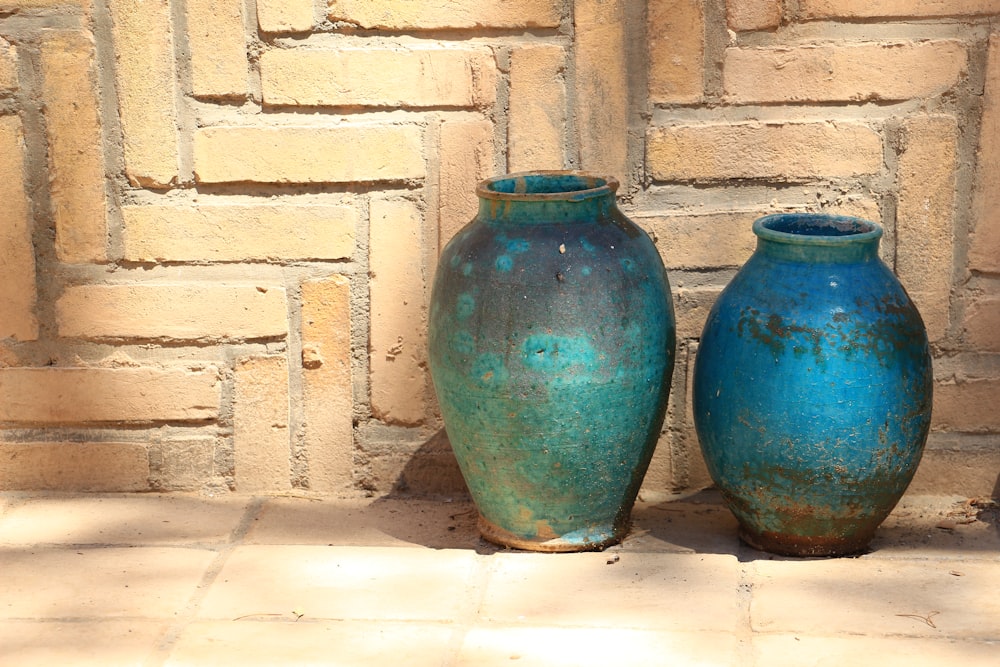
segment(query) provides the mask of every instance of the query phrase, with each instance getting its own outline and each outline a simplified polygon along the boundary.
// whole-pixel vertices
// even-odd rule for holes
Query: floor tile
[[[300,666],[373,667],[438,667],[445,663],[454,629],[443,625],[338,621],[310,622],[302,620],[298,622],[198,622],[186,627],[164,667],[204,667],[208,665],[238,665],[242,667],[296,667]]]
[[[154,649],[167,628],[165,623],[130,620],[107,620],[109,621],[72,622],[0,621],[0,664],[21,667],[49,667],[58,666],[89,667],[113,667],[139,666]]]
[[[633,526],[623,545],[626,550],[634,551],[736,554],[741,547],[737,534],[737,521],[718,496],[705,492],[698,495],[706,502],[677,501],[658,503],[638,502],[632,511]]]
[[[433,548],[476,548],[480,537],[476,528],[477,511],[470,501],[409,500],[405,501],[363,499],[330,501],[301,498],[274,498],[266,501],[249,530],[245,540],[247,544],[302,544],[350,546],[423,546]]]
[[[56,619],[129,617],[150,618],[172,617],[188,603],[216,555],[214,551],[186,548],[91,548],[67,549],[2,547],[0,553],[0,618],[17,619],[35,618]]]
[[[192,495],[132,495],[128,496],[50,496],[29,499],[0,516],[0,544],[26,545],[31,544],[88,544],[119,545],[137,543],[147,545],[225,543],[239,523],[249,501],[245,498],[210,499]]]
[[[311,619],[449,620],[464,613],[475,598],[475,577],[478,556],[471,551],[364,547],[281,546],[242,546],[234,550],[204,599],[200,612],[202,618],[227,619],[265,617],[297,610]]]
[[[142,665],[152,656],[155,665],[434,665],[464,666],[657,664],[753,667],[876,665],[880,667],[992,666],[1000,646],[1000,550],[996,546],[997,515],[979,515],[960,498],[904,499],[863,557],[836,559],[793,559],[760,553],[738,544],[734,519],[711,493],[675,502],[637,502],[633,530],[623,544],[601,553],[543,554],[494,548],[479,539],[472,502],[395,498],[208,498],[185,494],[158,496],[0,494],[0,665]]]
[[[491,557],[491,571],[481,611],[483,619],[513,624],[683,630],[708,630],[733,631],[738,621],[738,571],[736,558],[730,556],[632,553],[610,554],[606,552],[570,554],[496,554]]]
[[[998,568],[994,563],[975,561],[925,561],[836,559],[804,561],[758,561],[753,564],[753,584],[751,615],[754,630],[772,632],[798,632],[821,635],[849,634],[870,635],[906,635],[940,637],[956,636],[1000,640],[1000,598],[997,594]]]
[[[900,503],[879,528],[870,546],[870,553],[865,557],[946,558],[984,559],[1000,561],[1000,509],[981,498],[979,502],[960,496],[904,496]]]
[[[457,663],[458,667],[571,667],[610,665],[669,665],[673,667],[739,667],[736,638],[710,633],[657,632],[640,630],[593,628],[560,628],[546,627],[512,628],[478,627],[469,632],[464,641]]]
[[[994,643],[893,637],[819,637],[784,635],[764,635],[753,638],[755,665],[763,667],[835,667],[877,665],[881,667],[939,667],[953,665],[964,667],[996,667],[1000,646]]]

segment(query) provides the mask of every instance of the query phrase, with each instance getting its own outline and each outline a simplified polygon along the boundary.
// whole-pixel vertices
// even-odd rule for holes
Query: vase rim
[[[773,242],[800,245],[827,246],[839,246],[876,241],[883,235],[883,228],[879,223],[858,217],[820,213],[778,213],[761,217],[754,221],[752,231],[761,239]]]
[[[616,178],[578,170],[536,170],[510,173],[483,180],[477,185],[476,194],[481,199],[509,201],[581,201],[614,195],[620,184]]]

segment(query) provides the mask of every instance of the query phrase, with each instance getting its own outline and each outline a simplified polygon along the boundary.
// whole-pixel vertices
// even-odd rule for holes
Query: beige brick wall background
[[[426,367],[426,305],[438,251],[475,211],[474,186],[482,178],[513,170],[580,168],[619,177],[622,208],[654,237],[670,272],[678,315],[679,359],[666,425],[643,492],[651,495],[697,489],[709,483],[690,424],[690,373],[703,320],[712,301],[753,249],[752,219],[776,211],[828,211],[862,215],[886,225],[883,256],[917,300],[933,341],[936,379],[933,430],[913,491],[996,496],[1000,474],[1000,2],[988,0],[0,0],[0,489],[228,491],[266,493],[290,490],[455,493],[463,488],[441,427]]]

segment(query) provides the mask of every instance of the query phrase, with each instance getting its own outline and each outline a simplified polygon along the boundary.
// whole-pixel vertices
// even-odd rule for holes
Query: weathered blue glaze
[[[752,227],[759,240],[755,252],[717,299],[704,327],[695,364],[693,394],[696,427],[708,469],[740,523],[742,539],[756,548],[788,555],[841,555],[863,550],[910,483],[924,448],[931,415],[932,370],[926,333],[919,314],[899,282],[877,255],[881,226],[861,219],[823,215],[783,214],[759,218]]]
[[[539,172],[511,175],[483,182],[478,188],[479,214],[443,249],[434,282],[429,325],[430,368],[449,439],[480,514],[480,530],[487,539],[510,546],[549,551],[600,549],[621,539],[628,530],[630,512],[657,441],[666,406],[674,360],[675,326],[669,287],[663,263],[649,237],[621,213],[615,204],[616,181],[575,172]]]

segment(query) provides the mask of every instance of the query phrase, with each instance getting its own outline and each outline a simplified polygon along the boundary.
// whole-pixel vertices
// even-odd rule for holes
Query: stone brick
[[[425,393],[427,389],[426,358],[426,288],[421,252],[423,245],[423,215],[414,203],[406,200],[376,198],[371,201],[370,274],[371,327],[370,344],[371,401],[373,414],[385,422],[401,424],[419,424],[425,417]]]
[[[439,202],[438,206],[439,224],[438,249],[442,249],[458,230],[471,221],[478,211],[478,200],[476,194],[477,183],[494,175],[494,129],[491,122],[483,121],[445,121],[440,129],[439,168],[438,178],[439,186]]]
[[[16,90],[18,86],[17,55],[15,47],[8,42],[0,38],[0,93],[8,91],[12,91]]]
[[[426,430],[389,426],[370,421],[365,425],[360,427],[357,441],[356,476],[358,486],[379,494],[403,493],[417,495],[468,496],[468,491],[446,433],[442,428],[428,438]]]
[[[130,181],[138,185],[160,187],[172,184],[178,177],[176,86],[173,38],[168,0],[110,0],[109,5],[112,19],[119,107],[122,125],[126,174]]]
[[[233,410],[233,434],[235,454],[235,489],[241,493],[274,493],[290,489],[289,380],[287,359],[283,356],[249,357],[238,360],[235,368]]]
[[[580,169],[614,177],[625,184],[630,174],[627,157],[628,99],[628,75],[626,61],[625,18],[624,0],[575,0],[573,17],[576,28],[574,49],[576,74],[575,78],[576,122],[574,130],[579,140]]]
[[[639,491],[639,498],[649,501],[667,500],[673,490],[678,488],[678,479],[679,475],[675,468],[674,452],[672,450],[672,434],[668,431],[664,430],[660,435]]]
[[[744,264],[756,246],[756,237],[752,231],[752,222],[763,214],[758,211],[701,214],[691,213],[675,213],[635,217],[634,221],[650,231],[668,270],[686,269],[735,268]]]
[[[958,130],[956,120],[949,116],[917,116],[906,121],[902,133],[902,150],[899,156],[897,183],[898,197],[896,228],[896,273],[919,308],[932,341],[941,340],[947,332],[949,321],[949,305],[952,282],[954,242],[954,213]]]
[[[41,9],[55,7],[81,7],[90,8],[92,0],[0,0],[0,12],[9,13],[24,9]]]
[[[36,490],[75,492],[126,492],[147,490],[149,470],[148,457],[145,446],[133,443],[85,443],[56,442],[50,443],[0,443],[0,491]]]
[[[28,424],[32,423],[45,424],[99,422],[191,422],[217,419],[219,413],[220,385],[215,369],[192,371],[181,369],[137,368],[73,368],[61,367],[27,368],[0,368],[0,422]]]
[[[973,232],[971,236],[969,250],[969,269],[1000,274],[1000,178],[996,178],[1000,171],[1000,32],[996,32],[990,37],[977,159],[977,168],[974,173],[975,185],[973,204]]]
[[[566,53],[562,47],[547,44],[526,46],[512,50],[510,65],[510,93],[508,119],[508,170],[512,172],[565,168],[565,144],[564,135],[567,118],[565,73]]]
[[[800,12],[803,18],[825,18],[842,17],[847,18],[957,16],[997,14],[996,0],[922,0],[918,3],[911,0],[799,0]]]
[[[561,21],[563,0],[505,0],[501,1],[463,0],[451,0],[446,3],[386,0],[328,0],[327,18],[331,21],[341,21],[368,29],[424,30],[446,28],[497,28],[558,27]]]
[[[978,351],[1000,352],[1000,295],[975,295],[968,302],[965,313],[964,330],[964,340],[966,345],[972,349]]]
[[[303,32],[311,30],[314,25],[314,5],[313,0],[256,0],[258,25],[263,32]]]
[[[352,378],[350,281],[345,276],[334,276],[324,279],[306,282],[302,284],[303,409],[305,422],[304,441],[308,465],[309,488],[318,491],[337,491],[350,486],[353,481],[353,387]]]
[[[196,179],[203,183],[243,182],[288,183],[309,183],[375,181],[392,181],[424,178],[426,170],[423,154],[421,129],[414,125],[344,125],[336,127],[211,127],[197,130],[194,135],[194,166]]]
[[[31,233],[31,217],[24,181],[24,141],[20,119],[16,116],[0,116],[0,200],[3,204],[4,223],[0,228],[0,332],[0,338],[12,337],[24,341],[38,338],[38,324],[35,312],[36,298],[35,275],[36,268]]]
[[[782,181],[793,181],[820,178],[853,177],[877,173],[883,165],[882,141],[879,133],[862,124],[849,122],[753,123],[685,125],[650,129],[647,138],[647,162],[653,178],[662,181],[745,179],[772,179]]]
[[[683,269],[690,270],[726,268],[737,268],[743,265],[756,247],[756,238],[751,228],[757,218],[780,211],[772,209],[708,212],[704,213],[692,211],[632,214],[633,220],[651,234],[668,270]],[[859,199],[823,209],[824,213],[853,216],[881,223],[878,205],[870,199]],[[783,209],[779,212],[805,212],[810,209],[803,208],[797,209]],[[892,248],[883,248],[891,253]]]
[[[690,341],[677,345],[676,356],[665,420],[649,469],[643,481],[640,497],[648,502],[669,501],[671,494],[700,489],[711,485],[711,479],[706,484],[699,481],[700,475],[699,470],[705,468],[693,429],[693,421],[690,416],[691,373],[693,357],[692,348],[697,349],[697,342]]]
[[[651,0],[648,7],[649,85],[650,100],[656,103],[691,103],[702,99],[704,83],[705,30],[704,0]]]
[[[697,341],[691,341],[687,347],[688,352],[684,369],[686,370],[685,385],[684,428],[683,437],[679,438],[674,454],[675,464],[683,474],[677,481],[683,481],[688,490],[704,489],[712,487],[714,483],[705,461],[695,427],[693,400],[695,363],[699,345]]]
[[[418,496],[435,496],[468,497],[469,493],[453,450],[442,428],[429,439],[404,443],[397,441],[387,443],[376,452],[365,451],[363,458],[366,464],[363,470],[362,488],[373,490],[377,493],[400,493]]]
[[[272,105],[405,107],[487,107],[494,103],[496,95],[496,63],[489,49],[420,47],[416,48],[348,48],[326,49],[307,48],[273,49],[262,54],[260,62],[263,102]]]
[[[139,262],[185,261],[224,262],[290,260],[329,260],[350,259],[354,253],[358,208],[348,204],[300,204],[285,200],[280,203],[263,205],[221,205],[197,203],[183,206],[151,205],[127,205],[122,208],[124,223],[124,259]]]
[[[885,229],[879,205],[876,201],[863,197],[856,199],[850,199],[843,201],[824,209],[823,212],[839,215],[852,216],[879,223],[883,225],[884,234],[889,235],[891,230]],[[886,238],[884,235],[880,242],[882,246],[886,245]]]
[[[676,334],[678,340],[693,339],[699,339],[709,312],[724,286],[708,286],[706,287],[684,288],[674,288],[674,299],[676,323]]]
[[[823,46],[752,48],[731,48],[726,50],[722,81],[726,97],[731,103],[862,101],[894,101],[937,96],[953,87],[966,75],[967,53],[959,42],[938,40],[925,42],[842,44]]]
[[[169,340],[218,340],[268,338],[284,338],[287,334],[287,309],[285,288],[273,285],[229,285],[202,283],[132,283],[128,284],[81,285],[66,288],[56,303],[56,318],[60,336],[86,339],[127,338]]]
[[[169,440],[158,445],[149,453],[150,465],[150,486],[158,490],[169,491],[196,491],[210,483],[214,475],[215,438],[209,437],[191,437],[187,438]]]
[[[727,22],[730,29],[737,31],[762,30],[769,30],[779,27],[782,18],[783,8],[783,0],[726,0]]]
[[[102,134],[98,108],[93,38],[87,33],[76,31],[45,32],[41,47],[42,93],[49,147],[50,195],[56,230],[56,249],[59,259],[65,262],[103,262],[107,259],[106,243],[107,231]]]
[[[959,382],[937,383],[934,388],[934,400],[932,416],[932,429],[942,431],[975,432],[1000,432],[1000,411],[994,407],[1000,405],[1000,378],[978,378]]]
[[[949,447],[934,446],[933,438],[925,449],[913,480],[907,489],[907,494],[917,494],[947,496],[960,495],[967,498],[986,497],[996,497],[995,489],[1000,463],[1000,448],[985,442],[982,446],[957,445]]]
[[[214,97],[241,97],[247,94],[248,69],[247,52],[243,12],[243,3],[230,0],[187,0],[185,5],[187,24],[187,37],[190,54],[192,89],[195,96]]]

